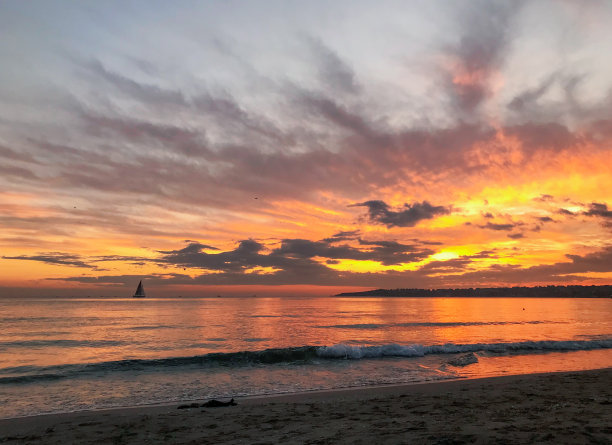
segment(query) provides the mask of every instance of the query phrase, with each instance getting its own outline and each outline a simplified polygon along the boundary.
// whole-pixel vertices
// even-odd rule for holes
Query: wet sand
[[[237,399],[238,406],[209,408],[205,407],[177,409],[179,404],[104,410],[0,420],[0,444],[94,444],[199,443],[264,444],[287,443],[324,444],[369,444],[423,443],[446,444],[477,443],[527,443],[612,444],[612,368],[591,371],[513,376],[412,385],[390,386],[265,397]]]

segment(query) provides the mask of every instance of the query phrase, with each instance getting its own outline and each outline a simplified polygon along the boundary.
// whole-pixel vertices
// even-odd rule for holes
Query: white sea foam
[[[317,355],[322,358],[339,359],[337,358],[356,359],[386,357],[420,357],[430,354],[445,354],[471,352],[480,352],[514,353],[540,351],[573,351],[612,348],[612,339],[604,339],[600,340],[580,341],[530,341],[506,343],[447,344],[439,345],[422,345],[418,344],[408,345],[390,344],[378,346],[358,346],[342,344],[317,348]]]

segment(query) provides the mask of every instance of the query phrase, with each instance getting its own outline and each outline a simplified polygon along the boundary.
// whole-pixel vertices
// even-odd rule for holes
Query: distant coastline
[[[556,286],[521,287],[468,288],[428,289],[407,288],[387,289],[378,289],[366,291],[340,293],[335,295],[340,297],[349,296],[363,297],[367,296],[386,297],[451,297],[464,298],[468,297],[521,298],[612,298],[612,285],[600,285],[584,286],[580,285]]]

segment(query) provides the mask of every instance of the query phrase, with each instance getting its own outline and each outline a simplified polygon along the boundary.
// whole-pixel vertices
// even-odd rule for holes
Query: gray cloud
[[[367,207],[369,220],[374,223],[386,225],[388,227],[410,227],[414,226],[419,222],[426,219],[431,219],[437,216],[451,213],[450,207],[440,206],[434,206],[425,200],[422,203],[416,202],[412,204],[406,204],[400,209],[395,211],[390,209],[388,205],[383,201],[377,200],[372,200],[351,205],[353,207],[360,206]]]
[[[552,122],[584,122],[592,119],[597,116],[601,116],[604,109],[609,108],[610,97],[605,98],[601,103],[590,103],[581,99],[580,87],[585,86],[588,77],[584,72],[572,73],[572,69],[581,69],[573,67],[557,67],[552,73],[545,77],[534,87],[528,88],[516,95],[508,104],[508,109],[514,112],[513,119],[522,122],[540,123],[544,124]],[[546,97],[550,93],[550,97]]]
[[[301,239],[283,239],[279,248],[268,249],[261,243],[251,239],[241,241],[235,249],[230,251],[209,253],[204,250],[217,250],[213,247],[195,242],[190,243],[182,249],[170,251],[159,251],[160,255],[156,258],[147,258],[106,256],[89,258],[87,263],[81,257],[58,253],[46,255],[11,257],[12,259],[31,260],[60,264],[66,264],[100,270],[90,263],[109,261],[129,261],[134,264],[153,263],[164,266],[172,265],[178,267],[215,271],[215,273],[205,273],[194,279],[184,274],[169,273],[153,275],[146,280],[154,284],[268,284],[272,285],[293,284],[328,284],[341,283],[348,284],[351,279],[363,280],[365,275],[336,271],[326,266],[337,264],[342,259],[378,261],[387,266],[419,261],[434,253],[432,250],[416,245],[406,245],[392,241],[379,241],[359,240],[359,247],[352,247],[348,245],[335,245],[340,237],[328,241],[312,241]],[[134,275],[94,277],[69,277],[64,281],[74,281],[88,283],[128,284],[134,280]],[[259,267],[275,269],[270,273],[248,272]],[[365,274],[372,279],[377,274]],[[314,258],[320,258],[324,263],[319,262]]]
[[[262,285],[312,284],[334,286],[344,285],[361,286],[379,286],[383,282],[388,287],[434,287],[444,285],[469,285],[476,286],[488,283],[504,283],[577,282],[590,280],[579,275],[590,272],[612,272],[612,247],[607,247],[602,250],[585,255],[566,255],[569,261],[548,265],[523,268],[517,265],[495,264],[483,270],[474,270],[472,266],[475,259],[496,257],[496,253],[484,251],[474,255],[461,257],[445,261],[437,261],[431,262],[414,271],[367,273],[339,272],[305,258],[294,258],[290,267],[272,274],[248,274],[231,267],[221,273],[203,274],[194,278],[184,274],[159,274],[147,276],[147,282],[154,285],[182,284],[191,285],[201,284],[220,285]],[[61,278],[56,280],[98,284],[126,284],[131,285],[142,277],[131,275],[112,276],[80,276]],[[257,242],[245,249],[252,254],[260,249]],[[201,264],[201,258],[192,257],[190,260]],[[325,262],[331,265],[336,264],[336,259]]]
[[[582,139],[581,135],[575,135],[563,124],[548,122],[550,123],[529,123],[508,127],[504,130],[506,134],[517,137],[521,143],[525,153],[530,154],[543,150],[552,150],[559,151],[566,150],[580,142]]]
[[[150,147],[152,143],[159,148],[170,149],[191,157],[206,156],[215,156],[207,147],[204,135],[199,131],[194,131],[172,125],[147,122],[126,118],[116,118],[82,113],[81,118],[86,125],[89,133],[99,137],[118,136],[121,140],[133,143],[145,144]]]
[[[543,80],[540,84],[535,87],[527,89],[516,96],[509,102],[508,107],[510,109],[521,114],[531,110],[536,106],[539,99],[550,89],[557,77],[556,72]]]
[[[545,216],[541,217],[536,218],[541,222],[554,222],[556,221],[552,218],[548,216]]]
[[[462,124],[450,128],[391,129],[362,112],[357,112],[320,93],[290,89],[290,102],[304,122],[318,122],[304,125],[300,130],[280,131],[262,117],[247,112],[244,107],[230,100],[202,95],[207,105],[198,105],[216,118],[217,125],[231,135],[231,143],[210,140],[206,126],[168,123],[118,115],[94,113],[83,107],[78,109],[78,118],[86,132],[77,148],[70,144],[30,139],[27,143],[28,151],[36,153],[36,158],[50,166],[46,173],[58,186],[123,194],[136,193],[153,196],[165,204],[181,203],[223,208],[242,208],[254,194],[272,199],[311,199],[320,191],[334,191],[352,199],[371,194],[372,190],[414,180],[425,181],[431,178],[459,180],[470,174],[492,168],[486,157],[472,156],[473,149],[495,143],[495,131],[487,126]],[[510,127],[509,131],[524,141],[522,148],[529,153],[554,147],[559,150],[570,149],[564,140],[571,140],[567,127],[548,124]],[[186,106],[188,115],[195,116],[198,112],[190,102]],[[28,176],[26,164],[14,173]],[[4,150],[0,155],[14,157],[17,152]],[[332,137],[325,133],[330,129],[342,129]]]
[[[561,208],[556,212],[563,215],[573,216],[577,215],[575,213],[571,211],[564,208]]]
[[[22,167],[14,166],[0,165],[0,175],[7,177],[26,179],[32,180],[38,177],[32,171]]]
[[[305,269],[320,273],[322,265],[313,258],[322,258],[330,260],[361,260],[378,261],[385,265],[394,265],[419,261],[434,253],[432,250],[414,245],[407,245],[395,242],[385,241],[369,241],[359,240],[359,246],[366,246],[362,248],[352,247],[348,245],[336,245],[340,238],[312,241],[304,239],[285,239],[281,241],[281,246],[264,253],[265,245],[253,240],[242,240],[236,249],[231,251],[215,253],[209,253],[203,252],[208,247],[197,243],[192,243],[182,249],[174,251],[162,251],[162,256],[158,261],[164,263],[176,265],[181,267],[200,268],[228,272],[239,272],[256,267],[269,267],[280,269],[273,274],[280,275],[292,274]]]
[[[582,214],[589,216],[595,216],[604,218],[608,219],[612,219],[612,210],[609,210],[607,204],[603,203],[598,203],[594,202],[589,205],[589,210],[588,210]]]
[[[36,255],[5,256],[1,257],[5,259],[21,260],[41,262],[49,264],[73,266],[83,268],[87,268],[95,270],[101,270],[96,266],[85,262],[81,256],[57,252],[49,252]]]
[[[608,246],[599,251],[584,255],[565,255],[571,261],[556,263],[552,265],[542,265],[523,268],[517,265],[494,265],[485,270],[465,273],[461,276],[461,280],[477,284],[491,282],[503,283],[574,282],[586,281],[590,279],[579,275],[591,272],[612,272],[612,247]]]
[[[553,196],[549,194],[541,194],[539,197],[535,198],[533,198],[534,201],[545,202],[549,202],[554,200],[554,196]]]
[[[96,263],[113,262],[119,262],[128,263],[134,265],[143,265],[153,263],[164,265],[161,261],[147,257],[112,255],[102,255],[86,257],[81,255],[59,252],[44,252],[33,255],[4,256],[0,257],[6,259],[42,262],[48,264],[71,266],[83,268],[88,268],[92,270],[99,271],[108,270],[102,268]]]
[[[177,251],[159,251],[159,253],[169,255],[178,253],[185,254],[189,254],[198,253],[204,250],[219,250],[218,248],[213,246],[202,244],[198,242],[190,240],[186,240],[184,241],[189,244],[184,248]]]
[[[558,274],[567,273],[607,272],[612,272],[612,246],[607,246],[601,250],[583,256],[571,254],[567,254],[566,257],[571,260],[571,263],[558,263],[550,268],[553,270],[558,269]],[[535,266],[545,270],[547,266]]]
[[[601,218],[603,225],[607,227],[612,226],[612,221],[607,221],[612,219],[612,210],[609,209],[607,203],[601,203],[593,202],[588,205],[588,210],[584,211],[573,212],[564,208],[557,209],[557,213],[568,216],[578,216],[580,215]],[[574,204],[581,205],[585,204],[576,203]]]
[[[498,231],[510,231],[514,229],[516,225],[517,224],[511,223],[502,224],[487,222],[487,224],[483,225],[479,225],[480,228],[484,228],[493,230]]]
[[[323,241],[316,242],[300,239],[283,240],[280,248],[272,252],[272,255],[281,255],[287,257],[309,258],[320,257],[335,259],[367,260],[374,261],[378,261],[385,265],[395,265],[403,263],[408,263],[421,260],[433,253],[433,251],[410,245],[406,245],[395,242],[375,241],[366,241],[360,240],[360,245],[368,246],[368,250],[361,250],[347,245],[335,246],[331,246],[327,243]]]
[[[305,111],[306,113],[327,123],[348,131],[352,134],[360,137],[366,142],[374,143],[382,146],[387,145],[389,141],[384,133],[374,126],[371,120],[352,110],[333,99],[329,96],[321,93],[313,92],[299,89],[295,89],[293,93],[294,95],[294,103]]]
[[[0,159],[8,160],[21,161],[25,161],[31,163],[36,163],[35,159],[30,155],[26,153],[20,153],[6,146],[0,145]]]
[[[360,91],[360,86],[352,69],[340,58],[338,54],[325,45],[321,40],[314,38],[309,38],[308,41],[311,48],[317,59],[320,79],[325,84],[335,93],[340,92],[352,94]]]
[[[340,231],[328,238],[323,239],[324,242],[331,243],[345,241],[355,240],[359,238],[360,234],[360,230],[355,230],[353,231]]]
[[[456,65],[452,68],[447,81],[447,89],[453,96],[460,111],[467,113],[473,112],[490,94],[490,83],[492,75],[500,68],[504,59],[511,36],[511,28],[512,20],[520,6],[521,2],[483,1],[475,1],[469,3],[468,7],[462,10],[458,20],[462,25],[459,43],[447,47],[447,51]]]
[[[172,90],[164,89],[155,85],[141,83],[122,75],[107,69],[100,61],[95,59],[87,61],[79,60],[74,61],[93,77],[93,82],[103,81],[109,86],[124,94],[132,97],[140,101],[158,106],[162,105],[183,106],[187,105],[187,100],[181,92]]]

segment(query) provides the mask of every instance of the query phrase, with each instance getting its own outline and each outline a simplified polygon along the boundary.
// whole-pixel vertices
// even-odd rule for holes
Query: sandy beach
[[[379,387],[238,399],[236,406],[210,408],[206,407],[178,408],[180,404],[70,413],[0,420],[0,443],[16,444],[181,443],[247,443],[251,444],[296,443],[314,444],[349,443],[429,443],[448,444],[471,443],[612,443],[612,368],[591,371],[513,376],[412,385]]]

